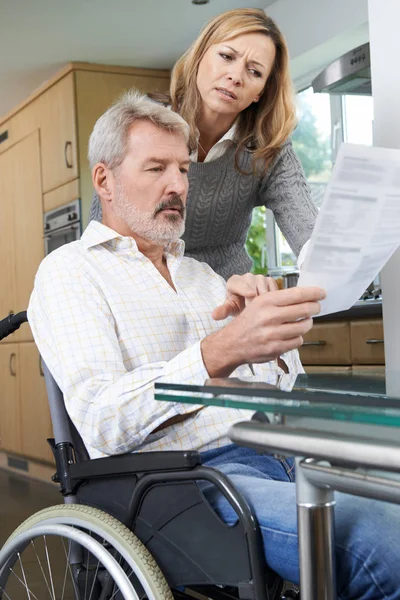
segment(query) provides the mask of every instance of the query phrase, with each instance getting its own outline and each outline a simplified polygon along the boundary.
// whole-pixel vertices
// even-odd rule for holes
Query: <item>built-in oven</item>
[[[81,203],[79,198],[67,204],[47,212],[44,215],[44,233],[45,255],[49,254],[57,248],[67,243],[78,240],[81,235]]]

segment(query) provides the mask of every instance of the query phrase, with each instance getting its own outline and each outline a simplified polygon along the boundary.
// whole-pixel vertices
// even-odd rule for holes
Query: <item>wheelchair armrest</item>
[[[181,471],[190,470],[202,464],[200,454],[196,451],[158,451],[156,452],[130,453],[95,459],[71,464],[69,471],[70,479],[84,479],[125,474],[146,473],[165,471]]]

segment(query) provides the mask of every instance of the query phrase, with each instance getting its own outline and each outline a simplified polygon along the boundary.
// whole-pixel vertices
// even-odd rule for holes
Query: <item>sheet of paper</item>
[[[400,149],[391,149],[349,144],[342,144],[340,148],[332,175],[325,194],[298,282],[299,286],[318,285],[326,290],[327,298],[323,301],[321,314],[327,314],[350,308],[360,297],[400,244]]]

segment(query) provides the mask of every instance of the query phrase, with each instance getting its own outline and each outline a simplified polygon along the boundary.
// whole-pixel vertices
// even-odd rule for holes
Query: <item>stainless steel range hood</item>
[[[347,94],[368,95],[372,95],[371,84],[370,57],[369,42],[353,50],[346,53],[331,64],[313,80],[312,85],[314,92],[323,92],[333,94]]]

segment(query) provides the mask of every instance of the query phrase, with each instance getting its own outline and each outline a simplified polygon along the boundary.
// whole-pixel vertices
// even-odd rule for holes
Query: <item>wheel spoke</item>
[[[87,586],[88,582],[89,564],[89,558],[90,554],[88,550],[87,552],[87,557],[86,568],[85,587],[84,596],[84,600],[86,600],[87,596]]]
[[[10,571],[22,585],[26,590],[28,599],[31,600],[32,600],[32,596],[35,600],[38,600],[37,596],[30,590],[26,582],[26,578],[24,576],[24,581],[18,576],[12,568],[10,568]]]
[[[63,548],[64,546],[64,551],[67,561],[67,566],[69,571],[75,594],[77,599],[79,599],[79,594],[74,577],[72,571],[70,561],[70,556],[71,552],[72,544],[71,540],[68,540],[68,547],[69,545],[68,553],[68,557],[66,552],[64,538],[62,538]]]
[[[62,537],[62,543],[64,550],[64,551],[66,558],[66,565],[64,575],[63,583],[62,587],[61,598],[60,600],[64,600],[64,595],[67,577],[68,571],[68,567],[70,567],[69,562],[71,543],[69,542],[68,546],[69,544],[68,555],[66,551],[64,539]]]
[[[89,598],[89,600],[91,600],[95,584],[96,584],[97,578],[98,573],[99,569],[100,562],[98,561],[95,573],[93,579],[91,588]]]
[[[35,545],[34,540],[31,540],[31,545],[35,554],[40,568],[47,588],[51,599],[51,596],[52,598],[50,587],[43,568],[42,563],[39,556]]]
[[[2,586],[0,589],[1,594],[3,594],[6,598],[6,600],[12,600],[5,590],[4,589]]]
[[[47,536],[43,536],[44,543],[45,547],[46,556],[50,579],[53,596],[52,599],[55,600],[56,600],[55,594],[51,567],[49,555],[47,546],[46,537]]]

